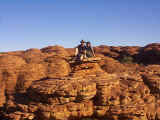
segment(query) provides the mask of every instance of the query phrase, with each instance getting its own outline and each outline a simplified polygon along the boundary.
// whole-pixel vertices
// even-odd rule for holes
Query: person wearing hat
[[[86,59],[86,50],[85,41],[83,40],[80,41],[81,44],[76,47],[75,55],[78,59],[83,60],[85,57]]]
[[[90,42],[87,42],[86,45],[86,57],[91,58],[89,57],[94,57],[95,55],[93,47],[92,47]]]

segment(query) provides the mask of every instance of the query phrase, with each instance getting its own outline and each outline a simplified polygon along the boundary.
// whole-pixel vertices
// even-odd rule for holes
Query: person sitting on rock
[[[89,57],[94,57],[95,55],[93,47],[92,47],[90,42],[87,42],[86,45],[86,57],[91,58]]]
[[[80,41],[81,44],[76,47],[75,56],[80,60],[84,60],[82,59],[86,58],[86,50],[85,41],[83,40]]]

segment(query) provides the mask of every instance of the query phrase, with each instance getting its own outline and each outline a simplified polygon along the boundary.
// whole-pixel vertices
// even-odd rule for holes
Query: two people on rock
[[[84,58],[88,58],[96,56],[95,55],[95,54],[90,42],[86,42],[83,40],[80,41],[81,44],[76,47],[75,55],[78,59],[83,60]]]

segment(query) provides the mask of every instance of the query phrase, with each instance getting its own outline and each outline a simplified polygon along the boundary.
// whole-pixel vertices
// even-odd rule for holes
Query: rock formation
[[[160,71],[159,58],[160,50],[159,44],[152,44],[144,47],[127,47],[101,46],[95,47],[96,55],[102,58],[102,60],[96,63],[85,62],[83,63],[69,63],[69,57],[73,56],[73,49],[66,49],[60,46],[51,46],[40,49],[29,49],[25,51],[19,51],[3,53],[0,54],[0,119],[5,120],[86,120],[90,119],[99,120],[160,120]],[[134,58],[135,63],[125,64],[118,61],[126,55]],[[153,52],[155,58],[153,61],[151,58],[149,50]],[[145,64],[136,64],[140,62]],[[147,62],[142,60],[147,59]],[[137,60],[140,56],[141,58]]]

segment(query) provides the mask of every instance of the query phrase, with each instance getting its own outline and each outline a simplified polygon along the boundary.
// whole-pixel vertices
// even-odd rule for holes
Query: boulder
[[[66,57],[69,56],[68,52],[66,51],[64,47],[57,45],[53,46],[49,46],[41,49],[42,52],[45,53],[46,53],[58,56],[62,57]]]
[[[70,73],[71,69],[69,64],[64,58],[58,57],[49,57],[45,59],[46,65],[47,63],[47,77],[50,78],[62,77],[66,76]]]
[[[118,73],[123,72],[127,70],[124,65],[119,62],[116,60],[112,58],[108,57],[106,57],[102,58],[102,59],[99,63],[99,64],[104,71],[108,73]]]
[[[46,57],[45,54],[43,54],[39,49],[31,48],[33,49],[29,49],[25,51],[24,52],[22,55],[22,56],[26,61],[28,63],[42,63],[45,57]]]

